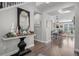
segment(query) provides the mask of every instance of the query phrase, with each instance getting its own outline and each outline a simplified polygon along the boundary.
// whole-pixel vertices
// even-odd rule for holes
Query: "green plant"
[[[8,37],[15,37],[15,35],[11,32],[9,32],[5,35]]]

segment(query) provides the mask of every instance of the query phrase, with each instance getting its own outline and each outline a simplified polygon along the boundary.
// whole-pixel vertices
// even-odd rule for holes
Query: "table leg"
[[[19,51],[12,56],[21,56],[26,54],[32,51],[29,49],[25,49],[26,45],[26,42],[25,44],[24,39],[27,37],[22,37],[21,39],[20,37],[20,42],[18,43]]]

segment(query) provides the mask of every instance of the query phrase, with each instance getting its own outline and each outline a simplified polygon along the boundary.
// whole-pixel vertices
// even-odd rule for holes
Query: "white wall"
[[[42,23],[41,25],[42,21],[41,23],[42,15],[43,14],[35,14],[34,21],[34,29],[35,35],[36,33],[35,40],[37,40],[38,41],[42,39]]]
[[[51,20],[49,19],[51,19],[49,15],[45,13],[40,13],[39,11],[40,17],[40,18],[37,16],[35,16],[35,22],[36,20],[35,25],[35,33],[37,34],[37,38],[35,40],[45,43],[47,43],[51,41]]]
[[[45,13],[41,14],[43,15],[41,21],[42,31],[42,35],[41,33],[42,37],[41,41],[45,43],[47,43],[51,41],[51,24],[50,19],[51,19],[49,15]]]
[[[19,39],[6,41],[2,40],[2,36],[8,32],[10,31],[11,22],[12,23],[16,24],[15,25],[15,29],[16,28],[17,22],[17,7],[12,7],[14,8],[10,8],[6,10],[2,11],[0,11],[0,55],[4,55],[9,54],[7,55],[11,54],[16,53],[14,52],[18,51],[18,49],[17,45],[19,41]],[[20,6],[20,8],[22,8],[26,10],[30,11],[30,30],[33,31],[34,31],[34,23],[33,22],[34,18],[34,14],[33,16],[34,12],[35,4],[34,3],[30,3],[25,5]],[[32,37],[25,40],[27,43],[27,47],[29,47],[30,45],[30,47],[34,45],[34,36],[32,36]],[[30,39],[29,41],[27,40]],[[12,52],[13,53],[11,53],[11,52]]]
[[[79,51],[79,2],[76,6],[76,10],[75,17],[75,49],[78,49],[78,53]]]
[[[50,42],[51,40],[51,22],[50,18],[48,18],[46,24],[46,42]]]

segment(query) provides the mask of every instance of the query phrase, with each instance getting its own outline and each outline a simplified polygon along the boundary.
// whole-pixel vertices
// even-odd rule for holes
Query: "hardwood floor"
[[[35,42],[35,46],[31,48],[32,52],[31,53],[24,55],[27,56],[74,56],[75,55],[74,52],[74,38],[72,37],[60,37],[57,39],[51,39],[51,42],[50,43],[46,43],[46,44],[36,41]]]

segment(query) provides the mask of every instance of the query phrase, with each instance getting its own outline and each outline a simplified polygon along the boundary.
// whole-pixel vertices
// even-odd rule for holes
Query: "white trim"
[[[9,56],[17,52],[18,50],[19,49],[12,51],[8,53],[1,55],[2,56]],[[32,44],[28,46],[24,49],[32,47],[35,45],[33,44]]]
[[[24,37],[28,37],[34,35],[35,36],[37,34],[29,34],[27,35],[20,36],[12,37],[8,38],[2,37],[3,40],[7,40],[18,39]]]
[[[73,51],[79,52],[79,49],[78,48]]]
[[[25,49],[30,48],[34,46],[34,44],[32,44],[26,47],[25,48]]]
[[[15,50],[11,52],[1,55],[2,56],[9,56],[17,52],[18,50],[19,49]]]
[[[34,40],[44,43],[48,43],[52,41],[51,40],[45,41],[37,39]]]
[[[50,40],[49,40],[44,43],[50,43],[52,41]]]

